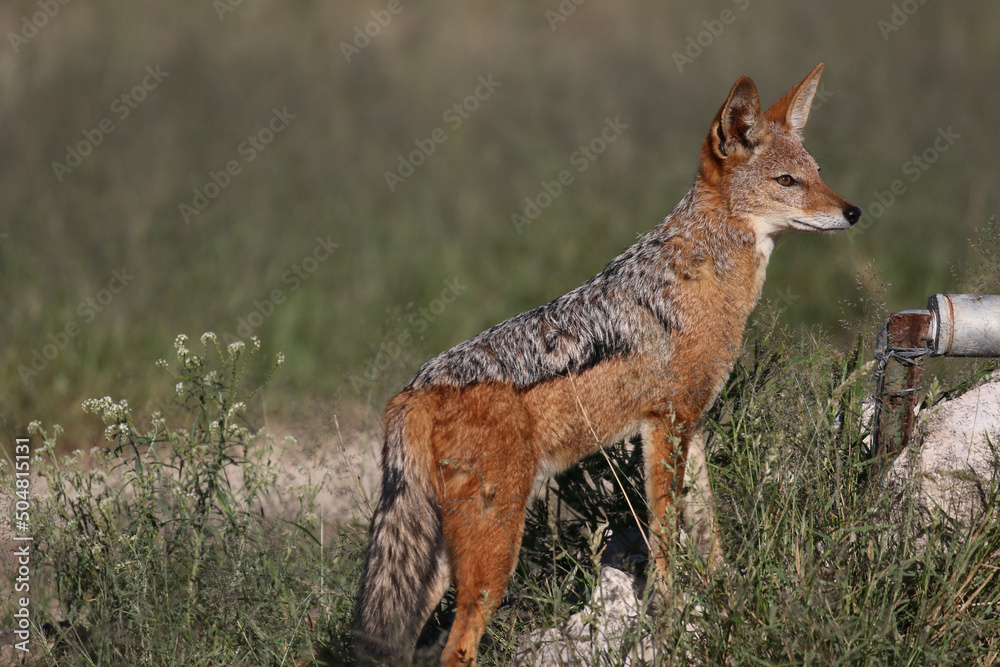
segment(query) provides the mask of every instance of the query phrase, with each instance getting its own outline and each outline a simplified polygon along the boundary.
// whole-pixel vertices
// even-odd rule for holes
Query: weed
[[[39,622],[63,627],[50,658],[62,664],[285,664],[302,659],[333,659],[347,651],[343,637],[327,629],[345,627],[359,553],[346,526],[326,545],[314,503],[320,484],[312,481],[296,491],[298,504],[286,520],[275,507],[283,491],[277,486],[276,446],[271,435],[251,429],[245,415],[255,395],[283,361],[280,354],[260,382],[252,382],[252,358],[259,348],[258,340],[222,346],[212,333],[201,337],[202,354],[193,354],[184,335],[176,337],[174,364],[156,363],[172,375],[185,421],[172,429],[162,415],[154,412],[147,426],[139,426],[127,402],[106,398],[86,400],[82,408],[103,418],[111,448],[93,451],[86,466],[82,452],[60,458],[56,453],[57,426],[49,434],[35,421],[30,430],[45,440],[34,467],[49,485],[33,514],[37,560],[47,564],[36,580],[51,582],[45,593],[51,597]]]

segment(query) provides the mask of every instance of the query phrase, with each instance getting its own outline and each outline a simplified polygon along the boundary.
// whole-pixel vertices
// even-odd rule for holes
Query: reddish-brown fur
[[[414,441],[432,447],[430,476],[441,502],[445,536],[458,595],[458,613],[445,654],[453,665],[473,657],[487,619],[499,603],[518,554],[527,499],[540,462],[559,470],[579,461],[637,421],[647,420],[655,424],[646,458],[660,463],[650,467],[647,484],[652,517],[664,517],[680,490],[688,438],[729,367],[739,345],[746,316],[753,307],[758,290],[752,287],[757,268],[753,244],[738,249],[728,279],[751,288],[734,299],[708,262],[690,268],[690,292],[686,301],[692,326],[676,336],[669,370],[660,359],[639,355],[629,359],[613,359],[578,374],[546,381],[524,391],[509,385],[486,383],[463,389],[445,387],[419,391],[409,398],[410,412],[428,422],[419,429],[429,437]],[[673,529],[660,529],[658,557],[666,568],[664,541],[672,539]]]
[[[386,424],[403,424],[407,480],[401,487],[426,485],[439,508],[446,564],[427,585],[430,589],[420,621],[421,625],[451,579],[456,587],[457,615],[441,661],[446,665],[472,664],[488,620],[501,600],[520,548],[527,501],[536,473],[561,470],[605,445],[637,431],[643,435],[655,578],[662,595],[670,596],[668,551],[677,529],[678,512],[674,510],[684,478],[685,463],[705,410],[711,405],[736,360],[746,319],[759,298],[765,268],[782,215],[792,217],[786,228],[821,228],[840,211],[851,225],[861,213],[819,180],[814,163],[793,134],[802,130],[821,65],[763,115],[751,80],[740,79],[715,119],[702,148],[699,175],[683,216],[663,224],[681,225],[683,232],[664,237],[662,252],[675,276],[661,299],[670,304],[677,326],[667,327],[650,311],[643,311],[628,354],[611,354],[583,370],[554,375],[524,386],[488,378],[465,386],[443,383],[407,388],[388,404]],[[800,188],[784,191],[771,183],[773,170],[795,172]],[[404,455],[386,446],[386,466],[403,464],[389,462]],[[751,158],[759,161],[756,174],[746,168]]]

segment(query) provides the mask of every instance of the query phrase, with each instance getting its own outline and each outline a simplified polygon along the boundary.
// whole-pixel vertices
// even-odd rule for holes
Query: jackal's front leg
[[[683,485],[685,460],[687,455],[693,427],[679,420],[677,414],[672,412],[651,419],[644,428],[643,439],[650,532],[650,560],[651,568],[648,576],[652,577],[665,606],[669,606],[674,596],[670,553],[674,550],[680,519],[679,502]]]

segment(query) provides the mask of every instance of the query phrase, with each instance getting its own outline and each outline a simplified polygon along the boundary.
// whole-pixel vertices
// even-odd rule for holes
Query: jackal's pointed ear
[[[824,65],[820,63],[798,84],[792,88],[769,108],[766,113],[767,120],[781,123],[800,136],[805,126],[813,100]]]
[[[764,115],[761,108],[757,91],[753,81],[747,77],[741,77],[735,84],[727,100],[718,113],[712,125],[708,139],[713,154],[721,160],[737,154],[751,155],[769,136]]]

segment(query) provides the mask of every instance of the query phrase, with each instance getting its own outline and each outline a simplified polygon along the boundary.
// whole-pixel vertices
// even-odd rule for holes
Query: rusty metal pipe
[[[923,355],[1000,357],[1000,295],[935,294],[928,298],[928,310],[908,310],[894,313],[880,326],[875,353],[878,364],[876,371],[876,404],[873,428],[872,456],[881,458],[880,469],[889,463],[909,441],[915,421],[915,413],[922,370],[918,362]]]

